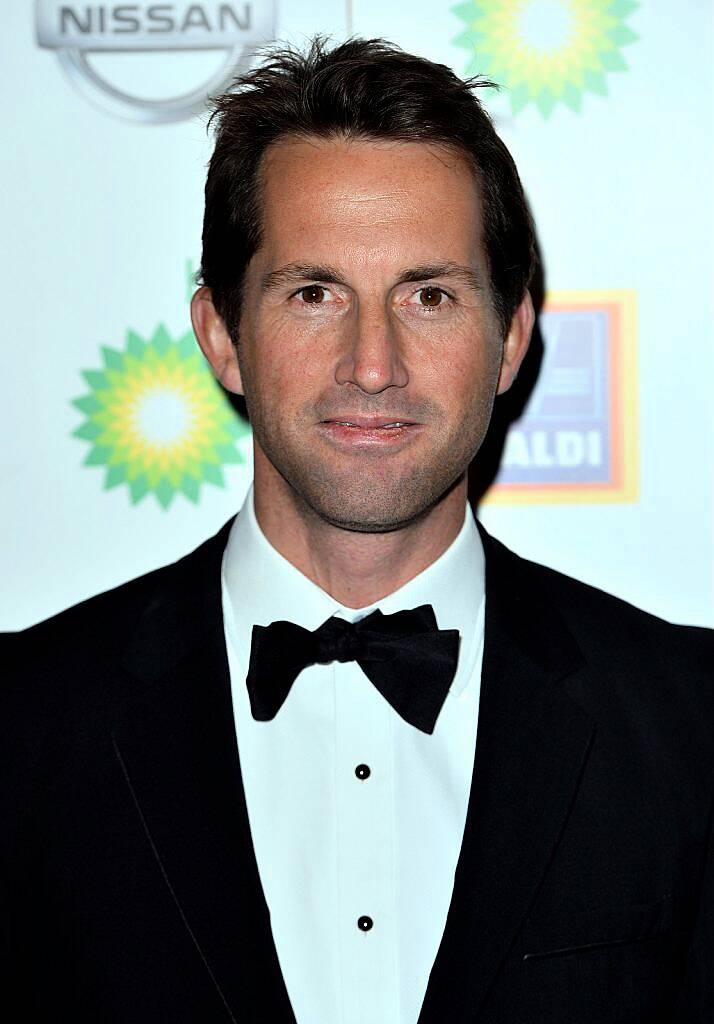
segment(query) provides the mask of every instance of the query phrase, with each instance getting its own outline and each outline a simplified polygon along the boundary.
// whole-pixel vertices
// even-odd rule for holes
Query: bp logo
[[[148,341],[129,330],[124,351],[103,347],[103,368],[82,371],[90,391],[71,403],[87,417],[73,434],[92,445],[83,464],[105,467],[105,489],[126,485],[133,505],[151,493],[165,510],[179,492],[196,504],[202,483],[224,486],[223,465],[244,462],[235,442],[249,433],[249,427],[232,409],[204,361],[190,331],[174,341],[164,326],[160,324]]]
[[[584,92],[607,95],[607,74],[628,69],[620,49],[639,38],[626,23],[627,18],[639,5],[631,0],[468,0],[451,8],[467,26],[453,42],[473,54],[465,73],[486,75],[508,89],[513,113],[517,113],[532,102],[546,119],[559,102],[579,112]]]

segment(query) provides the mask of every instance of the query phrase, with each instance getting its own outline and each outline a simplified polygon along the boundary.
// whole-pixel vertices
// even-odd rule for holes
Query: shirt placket
[[[337,931],[339,938],[342,987],[342,1024],[385,1024],[398,1020],[398,982],[396,956],[396,909],[394,867],[395,846],[393,792],[392,708],[377,691],[355,662],[335,664],[336,751],[335,782],[337,829],[338,884]]]

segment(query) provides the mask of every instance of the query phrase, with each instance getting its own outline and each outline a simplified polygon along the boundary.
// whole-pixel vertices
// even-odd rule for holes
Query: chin
[[[443,479],[428,481],[420,474],[419,479],[392,481],[386,486],[351,477],[350,481],[334,480],[327,486],[316,486],[314,477],[306,487],[295,488],[302,502],[322,520],[337,528],[353,532],[372,533],[385,533],[402,529],[422,519],[440,502],[458,481],[454,480],[445,484]]]
[[[407,519],[399,519],[392,516],[386,518],[378,513],[373,511],[365,513],[362,509],[351,512],[345,509],[339,516],[332,515],[327,511],[321,514],[318,510],[315,510],[325,522],[336,528],[351,532],[371,534],[393,532],[401,529],[418,520],[421,516],[412,517]]]

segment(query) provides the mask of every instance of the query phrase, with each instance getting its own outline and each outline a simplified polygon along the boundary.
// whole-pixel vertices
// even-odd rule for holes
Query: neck
[[[304,508],[288,486],[272,486],[255,467],[254,498],[256,517],[262,532],[273,547],[296,568],[341,604],[350,608],[361,608],[372,604],[392,593],[430,565],[449,547],[463,525],[466,500],[466,477],[459,481],[437,505],[419,520],[400,529],[384,533],[363,533],[345,530],[334,526]]]

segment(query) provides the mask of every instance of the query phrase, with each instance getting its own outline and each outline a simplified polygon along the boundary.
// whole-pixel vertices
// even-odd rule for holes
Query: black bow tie
[[[266,627],[253,626],[249,669],[246,681],[254,719],[262,721],[273,719],[285,700],[296,677],[308,665],[355,660],[368,678],[403,719],[425,732],[431,734],[456,670],[459,645],[459,630],[439,630],[432,605],[424,605],[385,616],[378,609],[354,624],[332,617],[312,632],[289,621],[277,621]]]

